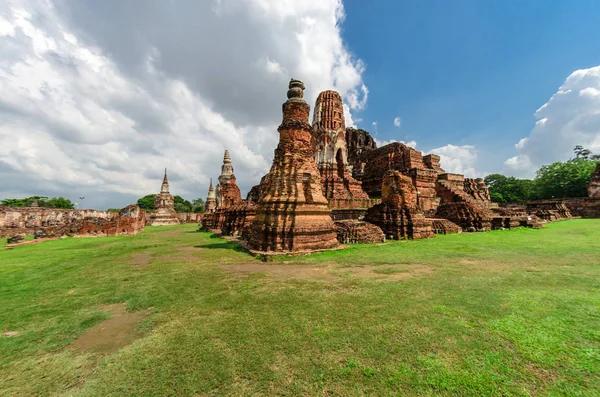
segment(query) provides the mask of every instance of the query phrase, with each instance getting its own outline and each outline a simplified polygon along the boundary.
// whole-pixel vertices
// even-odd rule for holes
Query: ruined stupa
[[[312,142],[312,128],[308,123],[310,107],[303,98],[304,85],[301,81],[292,79],[287,94],[288,99],[283,105],[283,120],[278,129],[280,140],[276,149],[271,170],[263,180],[264,186],[261,186],[261,193],[256,211],[256,217],[250,227],[248,238],[248,246],[253,252],[276,253],[297,252],[330,249],[337,247],[336,229],[331,217],[331,211],[328,207],[328,202],[322,192],[321,179],[315,160]]]
[[[323,193],[330,202],[330,207],[353,207],[352,203],[343,203],[349,200],[368,200],[368,195],[363,190],[360,182],[352,177],[348,164],[348,151],[346,143],[346,134],[345,119],[342,99],[338,92],[332,90],[328,90],[320,93],[316,101],[313,119],[313,140],[315,161],[319,170],[323,187]]]
[[[205,206],[205,212],[210,213],[210,212],[214,212],[217,206],[216,194],[215,191],[214,186],[213,188],[212,178],[210,178],[210,184],[208,192],[208,194]]]
[[[166,225],[179,224],[178,216],[174,209],[174,198],[169,191],[169,185],[167,175],[167,170],[166,167],[160,193],[155,196],[154,209],[150,215],[148,224],[154,226],[161,226]]]
[[[221,174],[218,178],[219,182],[216,193],[217,199],[217,209],[226,209],[234,205],[242,202],[241,192],[236,183],[236,179],[230,155],[227,149],[225,150],[223,164],[221,168]]]

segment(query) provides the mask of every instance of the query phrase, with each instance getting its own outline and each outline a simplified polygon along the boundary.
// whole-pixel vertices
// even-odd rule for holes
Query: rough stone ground
[[[103,306],[102,309],[110,313],[112,317],[104,321],[89,329],[68,346],[75,351],[90,351],[100,353],[112,353],[131,343],[138,338],[137,329],[141,322],[150,314],[150,310],[146,310],[135,312],[126,312],[126,307],[124,303]]]

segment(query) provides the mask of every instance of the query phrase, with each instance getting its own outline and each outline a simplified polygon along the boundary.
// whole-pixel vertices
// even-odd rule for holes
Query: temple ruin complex
[[[426,155],[398,141],[379,148],[368,132],[362,129],[346,128],[343,103],[340,94],[331,90],[320,93],[315,104],[312,125],[308,123],[310,107],[303,98],[304,83],[293,79],[289,83],[288,99],[283,105],[283,120],[278,129],[280,137],[271,169],[243,200],[237,186],[230,154],[226,150],[216,193],[216,207],[211,203],[212,179],[207,202],[207,211],[202,220],[202,228],[227,236],[238,236],[251,252],[265,254],[299,253],[338,248],[339,243],[358,242],[376,242],[388,239],[416,239],[433,237],[437,234],[482,231],[523,226],[540,228],[543,221],[570,218],[571,214],[565,205],[554,203],[532,207],[500,207],[492,201],[483,179],[471,179],[459,174],[448,173],[440,166],[440,157],[434,154]],[[590,185],[590,194],[597,194],[600,176],[596,175]]]
[[[165,168],[164,176],[161,188],[160,193],[155,196],[154,208],[149,217],[148,224],[154,226],[161,226],[165,225],[180,224],[179,219],[174,207],[174,198],[169,191],[169,185],[167,175],[167,169]]]

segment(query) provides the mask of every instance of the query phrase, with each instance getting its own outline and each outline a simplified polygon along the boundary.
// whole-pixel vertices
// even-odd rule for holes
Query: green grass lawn
[[[196,225],[151,228],[138,236],[59,240],[0,252],[0,364],[0,396],[57,395],[79,396],[256,395],[401,396],[422,395],[576,395],[587,396],[600,395],[600,220],[577,220],[553,223],[543,230],[524,229],[444,236],[426,240],[353,246],[345,250],[290,258],[279,258],[265,264],[242,252],[235,244],[196,231]],[[136,340],[114,353],[74,350],[69,346],[85,332],[110,317],[104,306],[124,302],[129,312],[148,312],[136,329]],[[264,271],[244,273],[226,266],[238,264]]]

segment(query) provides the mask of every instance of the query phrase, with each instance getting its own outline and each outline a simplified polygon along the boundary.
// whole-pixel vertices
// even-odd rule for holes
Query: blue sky
[[[515,153],[514,144],[529,134],[534,125],[534,112],[551,97],[573,71],[600,64],[600,1],[484,1],[478,0],[442,1],[375,1],[345,0],[346,18],[343,25],[342,35],[350,50],[367,64],[362,78],[369,89],[369,98],[365,110],[354,117],[363,119],[359,126],[373,131],[371,122],[378,121],[378,139],[416,140],[419,150],[427,150],[448,144],[477,146],[479,153],[477,169],[496,173],[502,161]],[[401,129],[394,128],[393,121],[398,114],[402,120]]]

